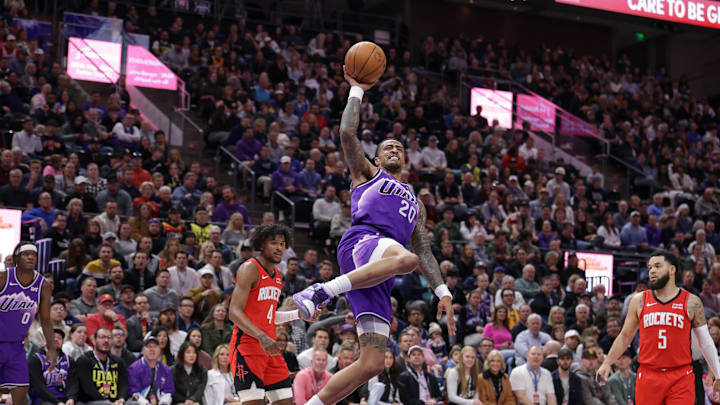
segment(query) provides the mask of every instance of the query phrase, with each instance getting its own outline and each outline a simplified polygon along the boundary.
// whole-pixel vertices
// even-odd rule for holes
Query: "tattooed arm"
[[[411,237],[411,242],[414,253],[419,256],[419,269],[421,273],[426,279],[433,290],[436,292],[438,287],[444,285],[443,279],[438,262],[432,253],[430,240],[427,235],[426,222],[426,209],[423,203],[418,200],[418,215],[417,223]],[[438,307],[438,319],[441,317],[443,312],[447,315],[446,319],[448,330],[451,335],[455,335],[455,328],[454,315],[451,296],[441,297]]]
[[[353,186],[361,183],[372,177],[377,169],[374,167],[366,157],[357,135],[360,118],[360,112],[361,98],[355,97],[349,97],[341,118],[340,131],[341,148],[347,165],[350,169]],[[352,87],[357,87],[365,91],[369,90],[374,85],[360,84],[345,72],[345,78]]]

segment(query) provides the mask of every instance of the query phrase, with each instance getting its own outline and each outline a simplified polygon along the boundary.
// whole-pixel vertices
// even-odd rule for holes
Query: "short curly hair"
[[[283,236],[286,242],[286,246],[290,246],[292,243],[292,237],[290,229],[286,226],[282,224],[272,223],[274,224],[261,225],[256,228],[251,241],[254,250],[259,251],[263,244],[269,239],[279,236]]]

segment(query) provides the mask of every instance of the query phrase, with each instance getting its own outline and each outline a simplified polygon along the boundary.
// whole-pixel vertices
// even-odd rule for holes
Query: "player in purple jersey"
[[[359,360],[335,374],[321,391],[308,401],[308,405],[332,404],[342,400],[359,386],[383,370],[385,350],[390,329],[391,313],[390,292],[396,275],[404,275],[418,268],[440,299],[438,306],[438,319],[445,312],[449,334],[454,335],[455,331],[451,295],[442,278],[438,264],[431,251],[426,226],[426,209],[407,185],[398,180],[405,163],[405,151],[402,143],[394,139],[386,139],[378,145],[374,165],[366,158],[357,135],[362,97],[374,84],[360,84],[345,73],[345,78],[352,87],[342,116],[340,128],[341,146],[352,176],[352,226],[343,236],[338,248],[338,258],[342,275],[326,283],[313,285],[293,296],[302,318],[307,319],[320,307],[327,304],[334,296],[346,292],[355,316],[361,350]],[[409,243],[412,245],[413,253],[403,247]]]
[[[37,249],[33,243],[22,242],[15,248],[13,257],[17,267],[9,267],[6,271],[0,272],[0,332],[0,389],[10,389],[13,405],[27,405],[27,397],[29,386],[29,378],[28,363],[23,342],[39,308],[42,328],[46,339],[47,358],[50,362],[50,370],[54,369],[57,358],[57,350],[50,315],[50,310],[52,295],[52,284],[44,281],[42,275],[35,271],[38,259]]]

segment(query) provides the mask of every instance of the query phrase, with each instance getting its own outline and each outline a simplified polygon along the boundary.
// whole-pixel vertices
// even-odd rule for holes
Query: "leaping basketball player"
[[[261,254],[257,257],[249,259],[238,269],[235,287],[229,309],[229,315],[234,324],[233,335],[230,344],[230,353],[229,362],[236,390],[243,405],[264,405],[266,396],[273,405],[291,405],[293,396],[289,371],[276,343],[276,325],[294,320],[299,318],[297,310],[277,312],[278,304],[283,285],[282,274],[275,265],[280,262],[290,240],[290,229],[277,223],[257,227],[251,242],[253,248]]]
[[[694,375],[692,370],[691,341],[691,329],[696,337],[708,366],[710,378],[714,380],[714,388],[717,393],[720,388],[720,366],[717,350],[709,333],[703,306],[700,298],[677,286],[675,281],[677,272],[680,268],[678,258],[668,251],[658,250],[651,254],[648,262],[650,289],[634,296],[631,300],[628,313],[622,331],[613,344],[608,355],[599,369],[596,376],[599,381],[606,381],[610,373],[610,367],[622,354],[631,342],[638,328],[640,332],[640,344],[638,360],[640,365],[636,378],[635,403],[643,405],[683,405],[695,403]]]
[[[50,317],[50,311],[53,287],[51,283],[44,282],[44,278],[36,270],[38,255],[36,246],[28,242],[21,242],[16,246],[13,255],[16,265],[0,273],[0,388],[9,389],[14,405],[26,405],[29,386],[29,373],[26,352],[23,342],[39,307],[42,330],[46,339],[47,357],[50,363],[49,371],[55,367],[57,356],[53,329]]]
[[[323,389],[308,401],[308,405],[328,405],[340,401],[362,384],[383,370],[384,354],[390,329],[391,313],[390,293],[395,276],[409,273],[418,268],[440,300],[438,307],[438,319],[444,312],[449,334],[455,333],[451,295],[443,280],[438,264],[431,251],[426,229],[426,211],[409,186],[398,179],[405,164],[405,151],[401,141],[387,138],[378,145],[374,165],[366,158],[357,136],[362,95],[375,84],[360,84],[345,71],[345,78],[351,86],[348,101],[342,116],[340,128],[341,145],[352,176],[351,206],[353,219],[351,228],[344,234],[339,244],[337,256],[342,275],[326,283],[313,285],[294,295],[301,318],[306,319],[313,315],[316,308],[327,304],[334,296],[346,292],[355,316],[361,350],[359,360],[334,375]],[[412,253],[403,246],[412,243]]]

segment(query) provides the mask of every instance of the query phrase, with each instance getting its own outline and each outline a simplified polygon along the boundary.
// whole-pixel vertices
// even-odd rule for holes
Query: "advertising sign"
[[[68,75],[74,79],[105,83],[115,83],[120,77],[122,45],[119,43],[73,37],[69,38],[68,48],[67,71]]]
[[[517,94],[516,124],[516,128],[522,128],[522,122],[527,121],[530,125],[531,131],[542,131],[551,133],[555,131],[556,106],[551,102],[541,97],[532,95],[522,94]]]
[[[720,3],[712,0],[554,0],[558,3],[590,8],[619,13],[644,17],[717,29],[720,28]]]
[[[490,126],[497,119],[499,124],[502,128],[511,129],[512,125],[513,92],[494,90],[483,88],[473,88],[471,92],[470,109],[471,115],[477,115],[477,106],[482,106],[481,116],[487,119]]]
[[[582,252],[576,252],[578,260],[578,268],[585,271],[585,277],[588,282],[588,292],[592,292],[592,288],[597,284],[601,284],[605,285],[606,292],[606,296],[612,296],[613,292],[612,288],[613,284],[613,255],[607,254],[588,253]],[[566,250],[564,260],[565,266],[567,266],[569,253]]]
[[[9,255],[12,255],[14,249],[21,239],[22,215],[22,211],[11,209],[0,209],[0,254],[3,260]]]
[[[126,85],[132,85],[140,87],[145,87],[168,90],[177,90],[177,77],[171,70],[150,52],[141,46],[129,45],[127,48],[126,71]]]

